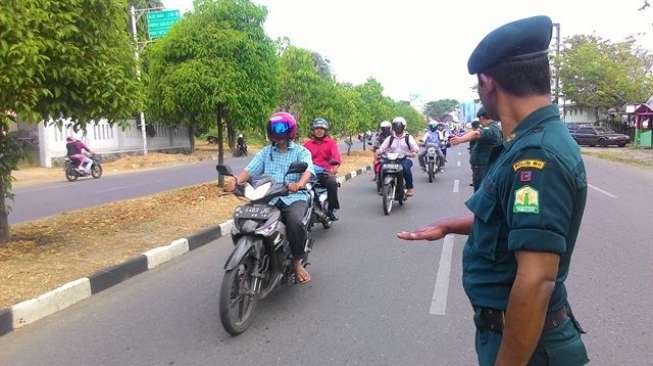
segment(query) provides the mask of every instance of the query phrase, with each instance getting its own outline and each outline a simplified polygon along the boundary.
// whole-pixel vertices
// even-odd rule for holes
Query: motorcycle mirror
[[[218,173],[219,174],[223,176],[234,176],[234,175],[230,167],[225,165],[216,165],[216,169]]]
[[[304,173],[308,167],[308,164],[305,162],[293,162],[290,166],[286,174],[295,174]]]
[[[371,142],[366,143],[371,146],[374,144]]]
[[[339,162],[335,160],[331,160],[329,163],[330,165],[335,166],[340,165],[340,162]]]

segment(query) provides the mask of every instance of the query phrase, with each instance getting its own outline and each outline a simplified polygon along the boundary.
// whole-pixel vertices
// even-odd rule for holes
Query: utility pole
[[[135,50],[134,55],[136,62],[136,67],[137,77],[140,79],[139,49],[137,30],[137,21],[136,10],[134,6],[130,7],[131,18],[132,32],[135,44]],[[147,137],[146,130],[145,119],[143,111],[140,111],[139,114],[141,125],[141,129],[143,144],[143,150],[144,156],[147,156],[148,151],[147,148]]]

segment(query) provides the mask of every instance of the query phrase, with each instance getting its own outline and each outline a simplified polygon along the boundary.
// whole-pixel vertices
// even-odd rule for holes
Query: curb
[[[159,266],[173,259],[205,245],[217,239],[230,234],[233,221],[229,220],[223,223],[205,229],[186,238],[181,238],[173,241],[168,245],[157,247],[147,251],[120,264],[102,269],[88,276],[72,281],[39,296],[0,310],[0,336],[34,322],[64,309],[91,296],[125,281],[130,278]],[[364,168],[356,170],[338,177],[338,182],[343,183],[372,170],[372,166],[368,165]]]

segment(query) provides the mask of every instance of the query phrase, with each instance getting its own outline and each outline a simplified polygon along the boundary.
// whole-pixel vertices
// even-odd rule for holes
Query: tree
[[[247,0],[199,0],[194,3],[194,11],[188,14],[173,27],[169,34],[154,45],[148,58],[147,72],[148,110],[153,117],[172,124],[183,124],[194,129],[205,126],[210,116],[214,116],[218,130],[218,161],[223,162],[222,127],[226,126],[228,131],[252,129],[261,129],[264,121],[274,107],[277,99],[277,60],[274,43],[264,34],[263,26],[268,10]]]
[[[432,119],[440,119],[444,115],[449,113],[455,110],[459,105],[458,101],[451,99],[439,99],[441,100],[431,101],[426,104],[424,108],[424,114],[428,117]]]
[[[560,62],[561,66],[560,72],[561,88],[565,98],[574,102],[579,106],[594,109],[597,114],[601,110],[606,110],[613,107],[620,107],[626,104],[637,103],[647,99],[653,92],[653,79],[651,75],[651,54],[635,46],[634,39],[628,39],[623,42],[615,43],[596,36],[577,35],[566,39],[565,47],[561,54]]]
[[[132,45],[129,39],[125,14],[126,2],[118,0],[74,1],[34,0],[0,2],[0,157],[0,242],[8,240],[9,234],[5,198],[11,198],[11,172],[15,169],[18,158],[13,148],[15,144],[6,132],[11,116],[15,113],[24,121],[50,120],[62,127],[69,118],[75,130],[84,129],[87,124],[105,118],[112,123],[129,116],[137,109],[141,101],[139,84],[136,79]]]

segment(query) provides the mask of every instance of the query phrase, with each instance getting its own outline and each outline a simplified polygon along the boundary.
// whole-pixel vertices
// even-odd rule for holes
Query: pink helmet
[[[287,140],[291,140],[295,139],[297,132],[297,123],[294,117],[290,113],[284,112],[277,112],[272,115],[269,120],[267,124],[267,133],[270,140],[274,141]]]

